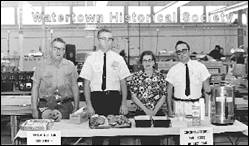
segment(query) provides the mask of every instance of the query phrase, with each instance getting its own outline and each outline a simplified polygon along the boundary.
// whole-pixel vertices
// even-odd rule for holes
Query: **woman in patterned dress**
[[[144,51],[141,55],[139,60],[143,67],[143,69],[139,71],[134,73],[128,80],[128,84],[132,97],[133,102],[138,106],[138,108],[136,112],[136,115],[148,115],[153,116],[158,115],[162,116],[166,114],[165,104],[167,92],[167,84],[164,75],[157,70],[155,66],[156,66],[156,62],[154,54],[150,51]]]

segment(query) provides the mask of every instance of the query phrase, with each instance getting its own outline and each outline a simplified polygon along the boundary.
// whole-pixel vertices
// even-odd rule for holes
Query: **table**
[[[61,132],[62,137],[77,137],[81,138],[82,137],[86,138],[98,136],[108,137],[119,136],[154,136],[175,135],[179,135],[180,133],[180,128],[192,127],[191,122],[191,120],[187,119],[189,120],[180,121],[175,118],[173,118],[172,120],[171,118],[172,126],[173,127],[165,128],[136,128],[134,124],[136,123],[133,119],[130,119],[132,123],[132,128],[126,128],[96,129],[90,129],[88,125],[88,121],[80,124],[74,124],[69,121],[71,120],[63,120],[59,122],[54,123],[54,127],[50,130],[60,130]],[[213,127],[213,131],[216,135],[218,133],[239,132],[245,132],[248,130],[248,126],[236,120],[233,125],[223,126],[217,126],[210,124],[208,119],[207,117],[202,121],[201,122],[201,126],[209,127]],[[17,141],[24,138],[27,138],[27,131],[19,130],[15,138]]]
[[[6,115],[10,116],[11,132],[11,138],[12,144],[16,144],[14,142],[14,138],[18,130],[18,125],[17,116],[26,115],[31,115],[32,113],[30,104],[29,106],[14,106],[14,105],[12,106],[8,105],[10,106],[1,105],[1,115]]]
[[[4,96],[6,95],[1,95],[1,115],[5,115],[10,116],[11,132],[11,138],[12,144],[16,144],[14,142],[14,138],[18,130],[18,125],[17,116],[27,115],[31,115],[32,114],[31,105],[31,99],[30,95],[28,96],[14,95]]]

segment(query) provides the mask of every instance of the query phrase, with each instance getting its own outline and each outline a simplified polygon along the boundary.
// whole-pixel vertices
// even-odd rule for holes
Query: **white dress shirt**
[[[186,79],[186,65],[181,62],[178,63],[171,68],[170,69],[167,75],[166,80],[171,83],[174,87],[174,97],[178,98],[179,99],[196,99],[200,98],[202,94],[201,92],[202,86],[202,84],[209,76],[210,78],[210,74],[205,65],[195,60],[189,60],[187,64],[189,69],[190,85],[190,95],[188,96],[185,95]]]
[[[131,75],[129,70],[124,60],[120,55],[115,52],[111,50],[110,50],[106,52],[106,87],[105,91],[108,90],[116,90],[120,91],[120,80],[124,79],[129,76]],[[81,77],[90,81],[90,84],[91,92],[96,91],[102,91],[101,87],[102,83],[103,66],[104,62],[104,54],[105,53],[100,50],[96,52],[94,52],[89,56],[87,58],[85,62],[81,71],[80,76]]]

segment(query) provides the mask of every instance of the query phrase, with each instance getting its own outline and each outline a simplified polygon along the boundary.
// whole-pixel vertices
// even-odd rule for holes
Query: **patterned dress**
[[[167,83],[163,74],[156,70],[153,72],[152,76],[148,76],[145,72],[141,70],[142,71],[135,72],[132,76],[128,78],[127,83],[131,93],[135,95],[138,99],[139,100],[144,104],[147,109],[154,110],[154,109],[158,102],[162,97],[164,94],[166,97],[167,91]],[[138,110],[142,110],[142,109],[138,107]]]

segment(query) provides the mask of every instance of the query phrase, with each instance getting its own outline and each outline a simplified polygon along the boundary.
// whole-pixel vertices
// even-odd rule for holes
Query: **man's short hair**
[[[190,47],[187,42],[181,41],[177,41],[176,45],[175,46],[175,50],[179,44],[185,44],[187,47],[189,51],[190,49]]]
[[[99,38],[100,34],[104,32],[112,33],[110,30],[106,29],[103,29],[99,30],[97,34],[97,38]]]
[[[64,44],[66,44],[66,43],[62,38],[56,37],[58,38],[53,39],[51,43],[52,46],[54,42],[60,42]]]

